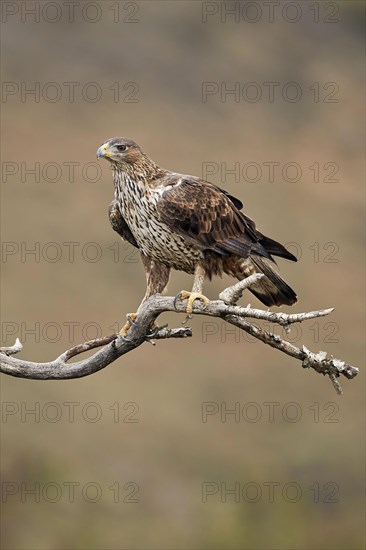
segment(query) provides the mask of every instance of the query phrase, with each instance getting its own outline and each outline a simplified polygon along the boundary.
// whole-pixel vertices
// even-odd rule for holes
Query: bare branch
[[[152,339],[183,338],[192,336],[192,330],[187,327],[175,328],[171,329],[166,326],[156,328],[152,331],[151,327],[159,315],[164,312],[185,312],[185,304],[181,302],[174,304],[174,298],[155,295],[143,304],[138,316],[125,337],[115,334],[80,344],[66,351],[53,361],[46,363],[37,363],[9,357],[22,349],[21,343],[17,340],[14,346],[0,349],[0,371],[11,376],[45,380],[78,378],[89,375],[106,367],[122,356],[146,342],[154,343]],[[301,361],[302,368],[310,368],[329,377],[338,394],[343,393],[338,379],[341,375],[352,380],[358,373],[358,369],[321,351],[313,353],[304,346],[299,348],[274,333],[266,331],[261,327],[246,320],[247,319],[265,320],[284,327],[288,330],[291,324],[329,315],[333,309],[292,314],[278,313],[234,305],[245,288],[257,280],[257,276],[242,282],[224,290],[220,295],[220,300],[205,304],[195,301],[192,313],[219,318],[243,330],[264,343]],[[103,348],[86,359],[73,363],[67,362],[75,356],[99,347]]]
[[[243,291],[248,288],[264,276],[264,274],[260,273],[256,273],[240,281],[234,285],[225,289],[219,294],[219,299],[223,301],[227,304],[231,304],[235,305],[243,295]]]
[[[15,354],[22,350],[23,348],[23,346],[20,341],[19,338],[17,338],[15,343],[13,346],[7,347],[1,347],[0,349],[0,353],[5,353],[3,354],[10,355]]]
[[[0,348],[0,372],[16,377],[45,380],[80,378],[95,373],[109,365],[121,356],[139,346],[145,341],[149,341],[152,335],[154,339],[181,338],[192,336],[191,328],[186,327],[171,329],[164,327],[158,328],[150,335],[150,324],[148,322],[131,327],[127,338],[115,334],[102,338],[89,341],[74,347],[66,351],[53,361],[45,363],[39,363],[8,357],[4,350],[9,348]],[[103,348],[90,357],[78,362],[69,364],[67,363],[72,357],[101,346]]]
[[[313,368],[316,372],[329,376],[338,394],[342,394],[342,389],[336,378],[342,375],[349,379],[354,378],[358,373],[358,369],[349,365],[343,361],[336,359],[331,356],[328,358],[326,352],[321,351],[314,353],[309,350],[303,345],[302,348],[299,348],[275,334],[268,332],[260,327],[256,326],[236,317],[229,316],[226,320],[230,323],[242,329],[246,332],[265,343],[283,352],[288,355],[301,360],[303,368]]]

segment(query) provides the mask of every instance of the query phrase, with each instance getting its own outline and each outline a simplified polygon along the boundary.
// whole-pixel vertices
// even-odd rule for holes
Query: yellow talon
[[[191,315],[193,311],[193,304],[196,299],[200,300],[202,303],[207,304],[209,303],[209,299],[207,297],[200,293],[195,292],[191,292],[183,290],[184,291],[181,291],[179,295],[179,299],[182,301],[186,299],[188,299],[186,310],[187,315]]]
[[[134,323],[138,315],[137,313],[129,313],[125,316],[127,317],[127,321],[124,326],[123,326],[119,332],[119,333],[122,337],[126,336],[128,331]],[[153,322],[150,328],[151,333],[159,327]]]
[[[128,313],[126,316],[128,320],[127,321],[124,326],[123,326],[119,332],[119,336],[120,334],[123,338],[124,337],[126,336],[128,331],[131,327],[132,325],[131,320],[133,323],[137,317],[137,313]]]

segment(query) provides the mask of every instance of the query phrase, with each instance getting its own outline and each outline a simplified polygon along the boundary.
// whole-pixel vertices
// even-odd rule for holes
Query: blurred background
[[[298,362],[212,319],[197,316],[190,323],[195,334],[190,341],[160,341],[155,348],[146,344],[97,374],[80,380],[45,382],[2,377],[2,548],[7,549],[179,549],[360,549],[364,547],[364,184],[364,10],[362,2],[125,2],[2,2],[2,32],[2,345],[12,345],[18,335],[25,346],[20,357],[47,362],[77,343],[113,332],[125,322],[125,313],[135,310],[145,291],[145,277],[138,256],[110,229],[107,213],[113,194],[112,175],[106,162],[96,162],[95,151],[106,139],[116,135],[132,137],[158,164],[176,171],[203,176],[240,198],[262,232],[286,244],[299,258],[297,265],[279,259],[280,272],[300,296],[293,312],[335,307],[332,316],[294,328],[287,338],[314,351],[324,350],[362,369],[354,381],[341,380],[345,395],[337,396],[328,380],[302,368]],[[169,289],[171,295],[191,285],[191,277],[174,272]],[[212,298],[233,281],[228,278],[207,283],[204,293]],[[159,320],[179,327],[184,315],[165,315]],[[250,294],[241,303],[261,304]]]

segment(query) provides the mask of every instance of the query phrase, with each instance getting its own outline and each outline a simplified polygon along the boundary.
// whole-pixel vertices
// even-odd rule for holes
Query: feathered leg
[[[142,306],[148,298],[155,294],[162,294],[167,287],[169,280],[170,272],[170,268],[154,260],[142,253],[141,252],[141,257],[145,270],[147,285],[146,291],[141,303],[136,313],[131,313],[127,314],[127,321],[120,331],[121,336],[125,336],[127,332],[136,318]],[[153,325],[151,329],[155,329]]]

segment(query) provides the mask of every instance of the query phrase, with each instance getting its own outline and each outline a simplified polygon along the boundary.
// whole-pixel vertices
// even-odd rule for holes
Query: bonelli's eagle
[[[173,172],[161,168],[145,154],[133,140],[122,137],[115,137],[106,141],[97,151],[97,158],[103,157],[111,163],[116,197],[110,206],[109,214],[113,229],[124,239],[139,249],[146,272],[147,288],[142,303],[153,294],[162,293],[167,286],[171,268],[194,275],[192,292],[182,291],[179,296],[182,300],[187,299],[187,314],[191,313],[194,300],[199,299],[207,304],[208,300],[202,293],[204,279],[225,273],[241,280],[255,273],[263,273],[263,277],[250,287],[250,291],[266,306],[293,305],[296,301],[296,294],[275,270],[275,262],[273,255],[296,261],[295,257],[282,245],[258,231],[254,222],[242,212],[243,205],[239,200],[217,186],[200,178]],[[125,334],[130,325],[127,323],[120,333]]]

